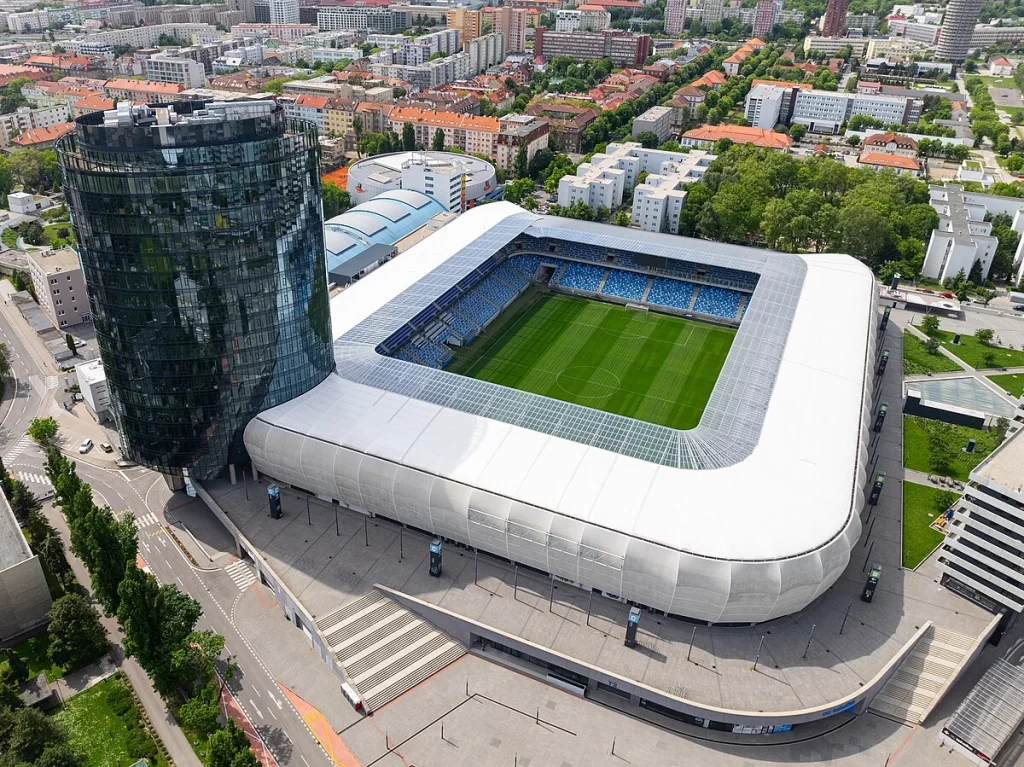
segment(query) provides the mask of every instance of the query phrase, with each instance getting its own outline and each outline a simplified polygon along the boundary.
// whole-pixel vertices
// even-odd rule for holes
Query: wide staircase
[[[360,694],[368,711],[376,710],[465,654],[466,650],[462,645],[423,621],[391,599],[375,589],[367,595],[319,620],[316,624],[332,652],[343,667],[346,676]]]
[[[906,724],[919,724],[924,714],[946,691],[955,673],[977,640],[973,637],[930,626],[887,683],[871,703],[869,708],[876,713]]]

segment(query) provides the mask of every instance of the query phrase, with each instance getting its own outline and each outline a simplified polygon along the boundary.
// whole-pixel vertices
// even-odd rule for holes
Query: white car
[[[92,448],[94,444],[92,439],[85,439],[80,444],[78,452],[82,454],[88,453]]]

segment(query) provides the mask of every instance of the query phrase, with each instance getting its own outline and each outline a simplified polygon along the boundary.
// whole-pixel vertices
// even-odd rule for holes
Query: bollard
[[[812,624],[812,628],[811,628],[805,649],[805,651],[802,657],[806,658],[808,653],[811,642],[816,624]]]

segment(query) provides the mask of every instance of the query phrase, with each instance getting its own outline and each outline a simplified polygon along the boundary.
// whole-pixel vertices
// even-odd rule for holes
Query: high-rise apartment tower
[[[981,9],[981,0],[950,0],[946,8],[937,49],[937,57],[960,65],[966,60],[970,47],[975,26],[978,20]]]
[[[829,0],[825,14],[821,26],[821,35],[824,37],[842,37],[846,35],[846,18],[848,6],[848,0]]]

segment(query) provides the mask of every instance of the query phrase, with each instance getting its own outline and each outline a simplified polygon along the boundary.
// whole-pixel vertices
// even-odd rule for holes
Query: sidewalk
[[[96,662],[69,674],[59,679],[52,685],[56,690],[60,699],[65,702],[70,698],[86,690],[112,676],[117,670],[116,665],[109,654],[104,656]]]

